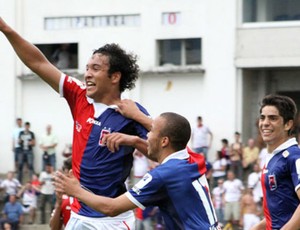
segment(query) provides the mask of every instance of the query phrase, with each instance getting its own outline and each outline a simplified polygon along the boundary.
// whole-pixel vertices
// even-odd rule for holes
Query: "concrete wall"
[[[249,68],[258,67],[290,67],[299,66],[300,60],[300,50],[298,46],[300,39],[300,29],[299,31],[300,23],[298,22],[289,22],[288,25],[284,27],[277,24],[277,27],[272,26],[266,27],[267,26],[259,27],[259,24],[254,28],[242,28],[237,30],[237,50],[236,65],[239,67]]]

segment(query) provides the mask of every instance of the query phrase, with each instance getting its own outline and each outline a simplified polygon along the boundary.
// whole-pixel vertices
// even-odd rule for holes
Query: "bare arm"
[[[50,223],[49,223],[51,230],[58,230],[62,229],[63,223],[61,216],[61,211],[62,197],[62,193],[56,192],[56,199],[55,208],[52,213],[52,215],[50,219]]]
[[[126,211],[131,210],[138,207],[128,199],[127,196],[123,194],[116,198],[111,198],[97,195],[90,192],[86,190],[81,187],[79,182],[74,176],[71,169],[68,177],[60,172],[56,172],[55,180],[54,184],[57,192],[65,193],[71,196],[75,197],[90,207],[97,211],[109,216],[115,216]]]
[[[144,154],[147,153],[147,143],[144,139],[140,138],[137,136],[120,133],[112,133],[104,136],[102,140],[103,142],[110,151],[113,152],[118,151],[120,146],[123,145],[131,146],[137,149]]]
[[[120,133],[112,133],[104,136],[102,140],[105,144],[108,149],[112,152],[118,151],[120,146],[123,145],[131,146],[138,150],[142,153],[148,158],[153,161],[157,161],[157,159],[155,159],[147,154],[148,152],[147,148],[148,146],[147,141],[137,136]]]
[[[26,188],[25,184],[24,187],[23,185],[19,191],[18,190],[17,197],[20,198],[21,198]]]
[[[57,68],[50,63],[39,49],[35,46],[27,41],[22,37],[8,25],[4,21],[0,16],[0,30],[6,37],[14,49],[16,53],[23,63],[34,72],[38,75],[54,89],[54,90],[59,91],[59,84],[61,73]]]
[[[152,119],[142,112],[137,106],[135,102],[129,99],[123,99],[118,103],[118,107],[117,111],[121,113],[122,115],[135,121],[139,123],[145,127],[148,131],[151,129],[152,121]]]
[[[257,224],[250,229],[251,230],[265,230],[266,228],[266,219],[265,218],[263,219]]]

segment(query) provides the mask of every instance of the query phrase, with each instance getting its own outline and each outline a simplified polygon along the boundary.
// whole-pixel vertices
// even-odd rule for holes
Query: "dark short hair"
[[[227,144],[229,143],[227,139],[225,139],[225,138],[221,140],[222,143]]]
[[[279,115],[283,118],[284,124],[291,120],[295,123],[295,119],[297,112],[297,107],[293,99],[287,96],[281,95],[275,95],[271,94],[264,97],[261,102],[260,113],[261,113],[263,108],[266,106],[272,106],[276,107],[279,112]],[[293,130],[293,126],[291,130],[289,130],[289,134],[291,134],[292,129]]]
[[[136,63],[137,61],[137,56],[133,54],[129,53],[127,53],[117,44],[113,43],[111,44],[107,44],[100,48],[94,51],[93,54],[102,54],[108,57],[109,57],[109,68],[108,72],[110,76],[112,74],[120,71],[121,75],[120,86],[119,85],[120,92],[122,92],[127,89],[131,89],[135,87],[135,83],[138,78],[139,68],[138,64]]]
[[[30,126],[30,122],[25,122],[25,126],[26,125]]]
[[[160,117],[164,118],[165,121],[163,127],[161,127],[160,132],[160,136],[166,136],[170,139],[170,143],[172,147],[175,151],[178,151],[183,149],[186,148],[186,147],[191,135],[191,128],[189,123],[187,119],[184,117],[178,114],[170,112],[166,112],[161,114]]]

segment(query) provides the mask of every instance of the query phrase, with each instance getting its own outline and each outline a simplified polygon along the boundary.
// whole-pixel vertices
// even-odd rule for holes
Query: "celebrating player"
[[[143,126],[136,122],[123,116],[115,110],[120,100],[121,93],[125,90],[133,88],[138,77],[139,68],[134,55],[128,54],[116,44],[108,44],[94,51],[86,66],[84,77],[84,83],[64,74],[47,60],[37,47],[27,41],[23,38],[0,18],[0,30],[6,37],[23,63],[38,75],[56,91],[60,93],[68,102],[74,121],[74,127],[72,152],[72,166],[75,177],[80,180],[82,186],[95,194],[112,197],[116,197],[125,192],[126,188],[124,183],[130,172],[133,160],[132,154],[135,148],[146,152],[146,142],[142,138],[146,139],[147,131]],[[66,228],[72,230],[89,228],[98,229],[134,229],[134,215],[132,211],[125,212],[113,218],[107,217],[104,213],[100,213],[75,199],[72,205],[72,214]],[[141,137],[133,139],[132,143],[125,143],[132,146],[121,146],[113,155],[101,139],[107,134],[113,132],[124,133]],[[140,110],[148,114],[142,106],[138,105]]]
[[[212,229],[217,229],[217,222],[215,212],[209,194],[208,184],[205,175],[206,170],[204,156],[194,153],[188,153],[186,147],[191,135],[191,130],[189,122],[183,117],[174,113],[163,113],[153,121],[151,130],[148,134],[148,155],[157,160],[161,164],[145,175],[131,190],[116,198],[110,198],[96,195],[91,193],[82,187],[76,178],[70,174],[69,177],[57,172],[55,179],[55,183],[56,189],[60,192],[65,192],[70,195],[74,196],[94,209],[106,214],[110,216],[114,216],[131,209],[138,207],[145,209],[146,206],[159,206],[159,207],[164,218],[167,229]]]
[[[289,230],[293,230],[300,229],[300,208],[299,204],[300,196],[300,151],[296,139],[292,136],[292,132],[295,116],[297,112],[296,106],[293,100],[289,97],[277,95],[268,95],[263,98],[260,110],[259,129],[262,137],[267,146],[268,152],[265,165],[263,169],[261,179],[263,191],[263,205],[265,218],[258,224],[251,229],[254,230],[270,230],[274,229]]]

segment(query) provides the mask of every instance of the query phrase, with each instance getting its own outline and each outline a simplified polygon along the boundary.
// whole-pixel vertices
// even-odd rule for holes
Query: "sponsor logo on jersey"
[[[141,190],[139,189],[141,189],[145,186],[150,182],[151,182],[152,178],[152,176],[148,173],[146,174],[145,174],[143,178],[136,184],[134,186],[132,189],[135,193],[139,195],[141,192]]]
[[[77,132],[80,132],[82,128],[81,124],[77,121],[76,120],[75,125]]]
[[[93,125],[101,126],[101,122],[94,119],[90,117],[91,118],[88,118],[86,122],[90,124],[95,124]]]
[[[269,187],[271,191],[273,191],[277,189],[277,185],[276,176],[273,174],[269,175],[268,174]]]
[[[107,130],[106,126],[105,128],[101,130],[99,140],[99,144],[100,146],[104,146],[106,144],[104,143],[103,142],[103,137],[106,135],[111,133],[111,131],[109,127]]]

